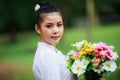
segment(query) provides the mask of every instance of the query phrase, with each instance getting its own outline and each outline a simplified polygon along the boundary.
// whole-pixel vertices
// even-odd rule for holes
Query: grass
[[[5,68],[10,68],[10,65],[14,70],[12,71],[14,71],[12,76],[10,80],[34,80],[34,77],[32,71],[32,67],[34,55],[35,51],[37,47],[37,43],[39,40],[39,36],[34,32],[20,32],[22,33],[18,33],[17,38],[17,42],[13,44],[9,43],[8,35],[6,34],[4,34],[0,35],[0,64],[4,65],[7,67]],[[115,47],[115,51],[120,52],[120,48],[119,50],[120,44],[120,25],[107,25],[105,26],[100,26],[93,28],[92,33],[92,40],[93,42],[97,42],[102,41],[110,45],[114,45]],[[86,35],[87,31],[85,29],[81,28],[74,28],[70,29],[65,29],[65,32],[63,38],[59,44],[58,43],[57,48],[61,50],[64,54],[68,54],[67,53],[71,48],[70,44],[84,39],[88,39],[88,37]],[[105,76],[106,80],[118,80],[119,78],[120,73],[119,70],[116,70],[110,77]],[[119,58],[118,63],[120,60]],[[5,73],[4,76],[6,76]],[[8,71],[7,69],[6,72]]]

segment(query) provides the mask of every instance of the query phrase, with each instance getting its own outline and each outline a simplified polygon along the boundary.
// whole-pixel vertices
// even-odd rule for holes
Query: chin
[[[55,45],[60,42],[58,41],[53,42],[54,46]]]

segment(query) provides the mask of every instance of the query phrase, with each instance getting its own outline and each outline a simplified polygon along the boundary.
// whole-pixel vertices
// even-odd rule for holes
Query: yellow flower
[[[70,61],[68,60],[66,60],[66,64],[69,65],[70,63]]]
[[[86,49],[86,47],[84,47],[84,49],[83,47],[81,51],[85,51]]]
[[[68,60],[66,60],[66,64],[69,64],[71,62]]]
[[[91,52],[94,50],[92,48],[88,48],[87,50],[86,48],[86,53],[91,54]]]
[[[85,51],[81,51],[79,52],[80,56],[84,56],[86,54]]]
[[[71,59],[75,60],[75,58],[72,54]]]
[[[94,49],[97,47],[94,45],[92,45],[91,48]]]
[[[87,47],[91,45],[87,42],[85,42],[84,47]]]

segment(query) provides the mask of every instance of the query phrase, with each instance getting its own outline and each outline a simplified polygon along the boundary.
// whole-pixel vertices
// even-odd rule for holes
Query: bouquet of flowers
[[[116,70],[117,66],[116,61],[118,57],[118,56],[117,52],[113,52],[114,48],[113,46],[109,46],[102,42],[96,43],[92,43],[85,40],[84,40],[80,42],[75,42],[77,43],[73,44],[72,45],[74,49],[69,51],[67,55],[66,56],[66,65],[67,67],[72,73],[77,75],[78,76],[85,75],[86,80],[96,80],[104,75],[103,74],[103,73],[112,72],[114,72]]]

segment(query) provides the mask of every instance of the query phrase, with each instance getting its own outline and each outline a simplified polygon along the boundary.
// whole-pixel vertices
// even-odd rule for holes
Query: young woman
[[[64,30],[63,22],[62,17],[62,15],[59,9],[48,3],[43,1],[37,4],[36,3],[35,10],[35,29],[38,34],[39,34],[40,38],[40,42],[38,42],[38,45],[34,59],[33,68],[34,75],[36,80],[74,80],[73,77],[73,76],[67,68],[66,69],[65,62],[65,58],[64,56],[55,46],[60,40],[62,37]]]

